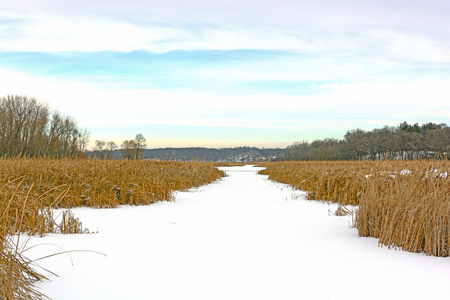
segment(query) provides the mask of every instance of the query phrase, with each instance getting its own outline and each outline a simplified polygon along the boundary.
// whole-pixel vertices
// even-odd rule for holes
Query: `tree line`
[[[311,142],[304,141],[295,143],[283,150],[277,149],[276,154],[270,154],[280,160],[366,160],[389,159],[415,159],[428,158],[432,159],[447,158],[450,151],[450,128],[445,124],[426,123],[421,125],[404,122],[394,127],[387,126],[369,131],[358,129],[347,131],[343,139],[328,138]],[[9,95],[0,98],[0,157],[49,157],[54,158],[69,157],[73,158],[86,157],[90,134],[87,130],[81,130],[74,119],[69,116],[64,116],[56,111],[51,111],[49,107],[33,98],[25,96]],[[124,141],[120,146],[120,158],[127,159],[145,159],[145,150],[147,146],[145,137],[141,133],[136,135],[134,139]],[[90,157],[106,159],[119,158],[116,154],[119,147],[116,143],[97,140],[93,150],[87,154]],[[220,155],[212,150],[206,154],[202,149],[202,153],[195,153],[196,158],[208,160],[217,160]],[[172,150],[169,156],[178,158],[179,154]]]
[[[26,96],[12,95],[8,95],[0,98],[0,157],[40,157],[61,158],[65,157],[74,158],[85,158],[90,136],[89,131],[78,128],[76,120],[69,116],[63,116],[59,111],[51,111],[47,104],[43,104],[34,98]],[[134,139],[124,141],[121,147],[122,158],[129,159],[140,159],[144,158],[144,149],[147,145],[146,140],[142,134],[137,134]],[[97,158],[112,159],[112,152],[119,147],[113,142],[108,142],[97,140],[95,143],[94,150],[90,156]]]
[[[64,116],[56,111],[51,111],[47,105],[41,103],[35,99],[26,96],[8,95],[0,98],[0,156],[37,157],[82,157],[89,141],[89,134],[87,130],[81,130],[77,125],[76,121],[71,116]]]
[[[447,158],[450,150],[450,128],[445,124],[436,124],[431,122],[420,125],[418,123],[410,124],[405,121],[397,126],[391,127],[387,126],[369,131],[358,129],[347,131],[343,139],[328,138],[321,140],[316,140],[310,143],[306,141],[297,142],[286,148],[280,157],[281,160],[367,160],[390,159],[440,159]]]
[[[169,160],[190,161],[202,161],[225,162],[250,162],[270,160],[277,156],[285,149],[275,148],[264,148],[250,147],[246,147],[220,148],[190,147],[171,148],[145,149],[144,154],[147,159]]]

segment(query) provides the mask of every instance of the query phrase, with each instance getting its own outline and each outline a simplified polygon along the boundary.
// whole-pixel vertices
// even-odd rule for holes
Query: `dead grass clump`
[[[356,225],[361,236],[370,236],[378,238],[380,244],[390,247],[398,247],[404,250],[414,252],[423,252],[429,255],[440,256],[450,256],[449,242],[450,238],[450,181],[444,174],[448,174],[449,166],[448,162],[415,162],[403,175],[382,173],[376,174],[367,179],[366,187],[362,192],[357,216]]]
[[[3,238],[1,242],[2,244],[0,251],[0,299],[40,299],[46,296],[35,289],[33,282],[45,279],[43,275],[35,271],[30,265],[30,261],[17,252],[16,246],[7,238]]]
[[[0,189],[0,214],[1,218],[0,237],[0,299],[39,299],[46,296],[43,295],[34,288],[33,282],[44,279],[44,276],[32,268],[32,262],[23,255],[23,249],[19,247],[20,233],[30,226],[26,218],[34,218],[40,214],[34,211],[33,203],[29,198],[29,193],[24,195],[18,192],[21,185],[19,179],[10,181],[18,186],[14,191],[10,192],[5,184]]]
[[[55,224],[51,208],[57,206],[67,192],[67,189],[61,192],[56,194],[55,189],[42,193],[37,197],[32,197],[35,192],[35,186],[32,184],[27,186],[24,182],[26,178],[20,177],[15,179],[11,179],[7,178],[0,181],[0,209],[2,210],[1,219],[2,228],[9,234],[15,234],[25,232],[31,235],[37,234],[42,235],[55,231]]]

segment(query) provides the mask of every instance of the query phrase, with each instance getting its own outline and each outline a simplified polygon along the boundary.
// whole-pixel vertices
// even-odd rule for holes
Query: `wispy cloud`
[[[330,1],[260,1],[256,4],[252,1],[165,1],[128,2],[125,6],[122,1],[97,1],[80,5],[78,1],[6,1],[0,17],[3,24],[0,32],[6,43],[1,44],[0,49],[6,51],[96,51],[109,50],[126,52],[141,49],[159,52],[178,50],[194,50],[273,49],[333,53],[344,51],[400,56],[413,59],[449,62],[448,21],[448,16],[445,12],[450,9],[450,5],[444,1],[375,1],[368,2],[348,1],[344,4]]]

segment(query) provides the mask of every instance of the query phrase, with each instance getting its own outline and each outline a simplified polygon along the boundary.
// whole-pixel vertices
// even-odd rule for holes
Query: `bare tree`
[[[9,95],[4,97],[0,98],[0,153],[8,155],[12,155],[33,156],[38,155],[41,145],[44,139],[49,114],[49,110],[47,106],[40,103],[35,99],[24,96]]]
[[[101,140],[97,140],[95,141],[94,152],[94,157],[97,158],[104,159],[106,155],[105,146],[106,146],[106,142]]]
[[[86,131],[81,134],[74,119],[70,117],[65,117],[57,112],[51,114],[48,106],[37,101],[36,99],[25,96],[8,95],[0,98],[0,155],[33,157],[38,156],[48,156],[53,157],[68,156],[72,157],[79,156],[81,152],[80,147],[80,139],[82,145],[87,140],[88,134]]]
[[[125,140],[121,146],[122,157],[128,159],[143,159],[144,157],[144,148],[147,146],[145,137],[141,134],[142,133],[136,135],[136,137],[132,140]]]
[[[86,151],[87,146],[89,142],[90,133],[86,129],[78,133],[77,145],[78,149],[82,152]]]
[[[74,157],[78,156],[80,151],[77,147],[77,140],[80,134],[75,120],[73,118],[69,117],[62,116],[59,112],[54,112],[51,119],[50,123],[50,127],[48,135],[47,151],[47,155],[54,157]]]
[[[121,146],[122,158],[129,159],[135,159],[135,148],[134,141],[132,140],[125,140],[122,144]]]
[[[138,134],[137,134],[134,140],[135,152],[135,158],[138,159],[143,159],[144,157],[144,148],[147,146],[145,137],[140,133]]]
[[[109,141],[106,146],[108,150],[107,158],[110,159],[112,158],[112,152],[119,147],[117,145],[115,142],[111,141]]]

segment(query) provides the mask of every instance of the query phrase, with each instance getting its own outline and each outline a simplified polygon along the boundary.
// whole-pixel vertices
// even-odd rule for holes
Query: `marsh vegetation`
[[[126,160],[46,159],[10,159],[2,158],[0,162],[0,210],[1,222],[0,239],[1,245],[0,268],[0,299],[28,299],[43,296],[33,288],[31,283],[45,277],[33,269],[33,262],[27,259],[17,241],[17,237],[24,233],[28,236],[35,235],[44,235],[48,233],[82,233],[86,231],[83,227],[81,221],[68,210],[63,212],[60,221],[56,222],[53,213],[54,208],[70,208],[84,206],[95,208],[112,208],[121,205],[145,205],[160,201],[172,201],[175,192],[206,184],[216,180],[225,175],[210,163],[182,162],[161,162]]]
[[[357,206],[355,218],[355,225],[361,236],[370,236],[378,238],[380,244],[390,247],[398,247],[406,251],[423,252],[429,255],[440,256],[450,256],[449,244],[450,236],[450,181],[449,177],[450,165],[449,161],[427,161],[423,161],[329,162],[280,162],[262,164],[267,168],[259,172],[275,181],[291,185],[296,189],[307,191],[307,199],[337,202],[343,206],[348,205]]]

